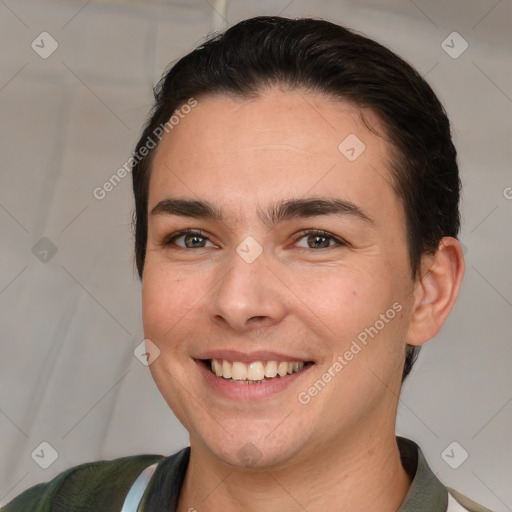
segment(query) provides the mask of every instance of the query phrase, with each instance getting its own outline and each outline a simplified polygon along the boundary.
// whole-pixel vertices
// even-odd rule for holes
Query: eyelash
[[[174,243],[177,239],[187,235],[193,235],[209,240],[207,236],[200,230],[188,228],[177,232],[165,238],[161,245],[167,247],[174,245],[176,248],[186,250],[193,250],[193,248],[189,248],[178,246]],[[334,240],[339,246],[347,246],[348,244],[343,240],[325,231],[321,230],[308,229],[301,231],[295,239],[294,243],[307,236],[314,235]],[[321,249],[330,249],[335,246],[320,248]],[[317,250],[319,249],[308,248],[302,248],[305,249]],[[206,247],[200,247],[197,249],[203,249]]]

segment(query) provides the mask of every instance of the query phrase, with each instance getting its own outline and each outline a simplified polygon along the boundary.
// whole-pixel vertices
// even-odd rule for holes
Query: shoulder
[[[415,442],[397,435],[397,441],[403,466],[412,478],[411,486],[399,512],[405,512],[411,510],[425,510],[424,505],[429,504],[429,510],[433,510],[432,505],[436,506],[435,510],[442,510],[448,512],[493,512],[480,505],[461,493],[441,482],[432,471],[419,445]]]
[[[123,457],[111,460],[102,460],[81,464],[68,469],[59,474],[50,481],[36,485],[24,491],[1,509],[1,512],[29,512],[39,510],[50,510],[55,512],[75,510],[101,510],[105,512],[121,510],[125,497],[134,481],[146,467],[165,458],[161,455],[139,455]]]
[[[491,510],[480,505],[461,493],[451,488],[447,487],[448,494],[449,498],[447,512],[492,512]]]

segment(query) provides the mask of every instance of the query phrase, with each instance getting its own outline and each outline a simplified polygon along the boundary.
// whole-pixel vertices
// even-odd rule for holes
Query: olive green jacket
[[[1,512],[175,512],[180,491],[188,465],[190,453],[190,446],[173,455],[166,457],[159,455],[144,455],[124,457],[108,461],[99,461],[82,464],[71,468],[59,474],[49,482],[36,485],[23,492],[1,509]],[[414,442],[397,436],[403,466],[414,479],[402,505],[397,512],[491,512],[454,490],[446,487],[438,480],[429,467],[421,450]]]

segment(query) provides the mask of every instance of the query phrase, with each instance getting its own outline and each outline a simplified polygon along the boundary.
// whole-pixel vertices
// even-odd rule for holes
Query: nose
[[[269,327],[280,322],[286,314],[286,288],[270,267],[264,253],[250,263],[245,260],[234,250],[229,262],[219,270],[224,277],[219,276],[220,282],[211,296],[208,308],[211,320],[225,329],[227,327],[240,332],[259,329]]]

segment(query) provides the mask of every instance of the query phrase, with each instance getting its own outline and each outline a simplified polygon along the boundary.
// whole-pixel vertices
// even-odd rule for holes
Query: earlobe
[[[437,252],[433,255],[425,255],[422,261],[421,273],[414,290],[414,303],[411,321],[407,337],[407,344],[418,346],[423,344],[431,339],[438,333],[452,309],[457,299],[464,273],[465,265],[461,246],[459,241],[452,237],[444,237],[439,244]]]

